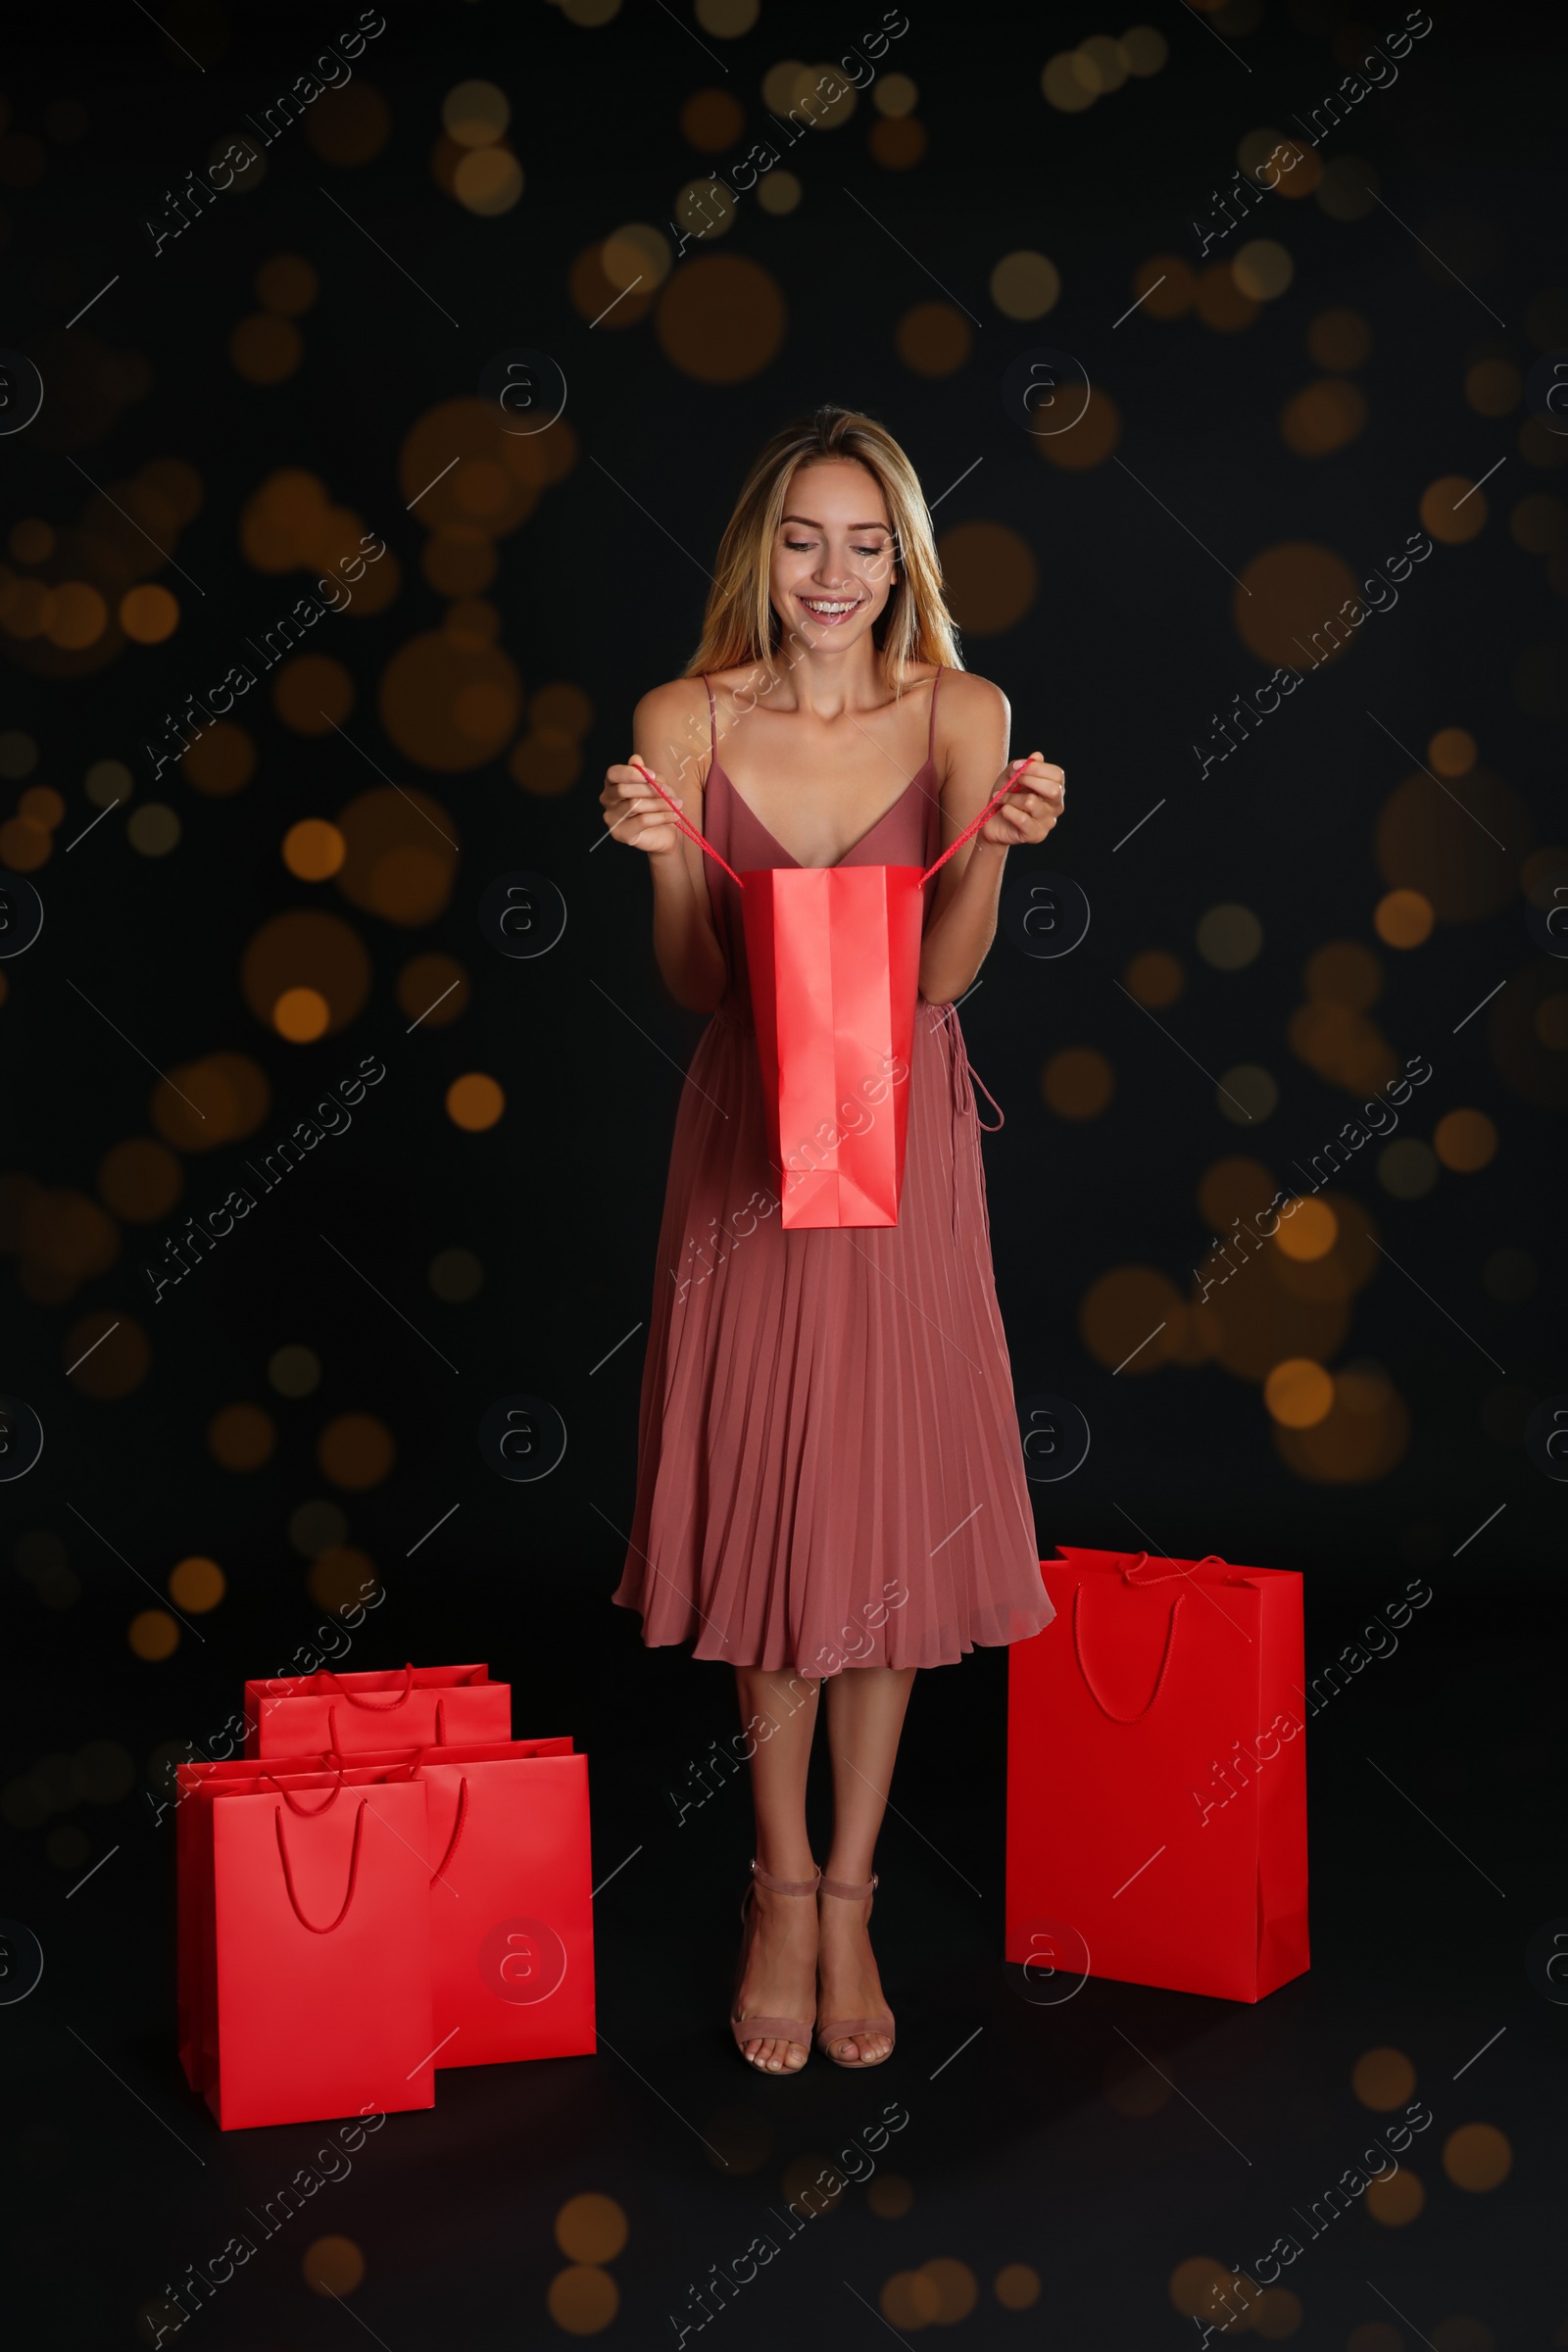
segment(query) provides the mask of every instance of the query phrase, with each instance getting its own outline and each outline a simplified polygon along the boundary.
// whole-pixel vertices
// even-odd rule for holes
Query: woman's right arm
[[[688,1010],[714,1012],[727,990],[729,973],[712,920],[703,854],[678,831],[667,805],[629,762],[611,766],[601,798],[606,822],[619,842],[640,850],[648,857],[654,887],[654,949],[661,970],[673,998]],[[654,690],[638,703],[633,721],[634,756],[670,794],[691,823],[702,829],[703,780],[697,756],[680,748],[693,740],[695,681],[680,680]]]

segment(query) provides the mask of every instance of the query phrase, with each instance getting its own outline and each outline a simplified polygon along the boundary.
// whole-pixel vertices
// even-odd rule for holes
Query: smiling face
[[[895,542],[882,490],[869,470],[854,461],[828,460],[802,465],[790,481],[770,560],[770,599],[787,632],[795,631],[808,646],[846,645],[869,632],[893,591]]]

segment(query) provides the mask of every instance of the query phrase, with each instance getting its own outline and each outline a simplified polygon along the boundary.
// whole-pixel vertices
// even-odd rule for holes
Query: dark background
[[[3,2034],[13,2283],[39,2345],[149,2341],[145,2308],[310,2155],[313,2130],[220,2135],[180,2079],[172,2042],[172,1826],[157,1800],[177,1751],[314,1638],[337,1586],[289,1533],[300,1505],[326,1498],[384,1594],[350,1663],[486,1658],[513,1685],[518,1733],[571,1732],[592,1758],[602,2023],[615,2054],[448,2075],[431,2113],[392,2118],[332,2208],[230,2285],[190,2337],[257,2352],[368,2331],[392,2349],[560,2339],[546,2305],[561,2202],[586,2188],[615,2196],[630,2222],[608,2340],[671,2341],[667,2315],[758,2228],[803,2154],[833,2150],[896,2096],[911,2123],[882,2167],[913,2182],[903,2219],[850,2192],[715,2326],[759,2344],[881,2341],[884,2280],[937,2254],[968,2266],[979,2301],[950,2324],[974,2341],[1116,2348],[1179,2340],[1167,2279],[1184,2257],[1246,2265],[1364,2143],[1350,2070],[1370,2047],[1408,2055],[1438,2121],[1412,2159],[1426,2211],[1404,2230],[1349,2215],[1294,2276],[1300,2345],[1442,2352],[1568,2343],[1560,2261],[1559,2022],[1524,1963],[1529,1936],[1561,1911],[1561,1490],[1527,1444],[1531,1415],[1561,1394],[1561,993],[1525,918],[1565,834],[1558,457],[1521,386],[1568,329],[1561,251],[1563,27],[1546,12],[1442,6],[1394,86],[1323,142],[1374,170],[1384,207],[1334,219],[1311,197],[1260,207],[1208,260],[1226,266],[1251,236],[1282,243],[1296,274],[1221,331],[1198,313],[1124,316],[1152,255],[1201,269],[1193,218],[1206,214],[1249,130],[1286,134],[1384,27],[1346,9],[1244,0],[1208,18],[1160,5],[1165,64],[1072,115],[1046,104],[1046,58],[1121,22],[918,8],[880,65],[913,78],[928,145],[917,162],[879,161],[870,91],[790,156],[800,207],[781,217],[747,198],[657,291],[596,324],[598,244],[624,221],[667,229],[677,191],[764,134],[761,77],[783,58],[831,59],[859,21],[766,1],[733,39],[704,32],[684,1],[624,7],[601,27],[556,7],[394,6],[356,68],[387,134],[363,164],[324,154],[312,114],[155,261],[146,227],[168,191],[295,75],[337,20],[305,8],[51,11],[12,29],[0,145],[8,302],[0,339],[43,371],[37,424],[0,443],[7,527],[41,518],[55,553],[25,561],[13,535],[4,587],[96,578],[110,613],[136,581],[172,590],[178,625],[151,645],[113,621],[74,652],[4,630],[3,860],[40,892],[42,934],[1,968],[6,1137],[3,1385],[42,1418],[42,1459],[5,1488],[4,1913],[40,1939],[45,1973]],[[825,399],[864,407],[898,435],[935,500],[940,533],[1004,525],[1033,558],[1035,581],[995,626],[1009,550],[953,542],[964,659],[1007,692],[1016,747],[1059,760],[1070,815],[1036,868],[1086,892],[1089,935],[1071,956],[1040,959],[1003,935],[964,1013],[973,1061],[1008,1116],[986,1150],[995,1251],[1019,1398],[1065,1398],[1088,1418],[1088,1460],[1034,1490],[1043,1553],[1061,1542],[1204,1554],[1302,1572],[1314,1672],[1415,1574],[1435,1592],[1396,1654],[1366,1670],[1311,1732],[1313,1972],[1253,2010],[1093,1982],[1059,2009],[1018,1999],[1002,1967],[1004,1659],[924,1679],[879,1862],[878,1950],[901,2023],[899,2053],[873,2083],[814,2063],[798,2083],[742,2077],[722,2027],[748,1825],[736,1788],[676,1826],[666,1792],[732,1718],[729,1680],[673,1652],[649,1653],[610,1602],[630,1516],[642,1338],[674,1102],[700,1024],[664,1001],[640,860],[611,845],[590,864],[603,768],[625,750],[637,697],[684,668],[701,627],[703,576],[750,456],[778,423]],[[1309,959],[1358,942],[1377,958],[1382,990],[1367,1015],[1392,1061],[1426,1055],[1400,1137],[1427,1142],[1455,1109],[1493,1122],[1497,1149],[1474,1173],[1432,1162],[1428,1189],[1391,1193],[1375,1144],[1339,1186],[1390,1257],[1358,1279],[1329,1371],[1372,1383],[1379,1422],[1371,1475],[1348,1476],[1343,1398],[1320,1451],[1279,1435],[1260,1376],[1313,1353],[1282,1294],[1208,1359],[1116,1370],[1121,1325],[1081,1311],[1102,1278],[1141,1267],[1187,1335],[1215,1166],[1246,1154],[1287,1184],[1370,1087],[1311,1066],[1293,1043]],[[288,723],[267,679],[237,710],[258,757],[229,794],[205,790],[144,749],[188,693],[202,694],[315,576],[245,554],[242,515],[283,468],[307,468],[397,567],[396,594],[311,635],[353,683],[345,737]],[[560,475],[498,536],[485,598],[510,666],[491,742],[460,739],[442,714],[449,680],[468,676],[459,599],[431,579],[423,460],[496,354],[545,350],[565,369]],[[1425,524],[1437,542],[1396,609],[1200,782],[1193,748],[1264,660],[1237,628],[1237,576],[1268,549],[1332,549],[1358,577]],[[364,1054],[388,1071],[354,1120],[156,1305],[142,1268]],[[371,863],[416,792],[462,856],[407,920],[280,856],[288,828],[381,794],[347,824]],[[241,967],[262,927],[296,908],[327,910],[368,956],[363,1001],[338,948],[286,977],[324,987],[332,1027],[292,1045],[258,1010]],[[1113,408],[1119,434],[1102,463],[1049,463],[1003,405],[1008,366],[1041,346],[1070,352]],[[443,187],[441,101],[469,78],[497,84],[512,107],[507,141],[526,173],[513,208],[476,216]],[[1332,455],[1287,445],[1282,409],[1322,372],[1307,331],[1323,311],[1358,312],[1370,327],[1365,426]],[[735,320],[683,340],[660,307],[713,253],[764,270],[786,308],[775,349]],[[298,256],[318,277],[295,366],[260,383],[234,364],[258,270]],[[195,470],[200,502],[170,561],[85,533],[148,464]],[[554,882],[568,910],[560,945],[532,961],[501,956],[478,922],[482,892],[524,870]],[[537,1483],[498,1478],[477,1443],[499,1398],[541,1397],[567,1432],[564,1460]],[[222,1142],[177,1126],[149,1062],[201,1091],[209,1055],[239,1055],[265,1082]],[[178,1560],[216,1560],[226,1587],[163,1658],[128,1641]],[[104,1198],[105,1155],[156,1137],[179,1176],[177,1203],[136,1218]],[[1049,254],[1063,292],[1049,316],[1005,317],[989,292],[996,263],[1020,248]],[[394,1458],[371,1483],[345,1487],[317,1448],[342,1415],[372,1415]],[[1115,1091],[1098,1115],[1062,1116],[1041,1089],[1063,1049],[1091,1049]],[[1390,887],[1431,873],[1439,920],[1424,947],[1387,947],[1373,909]],[[351,2237],[367,2276],[341,2308],[308,2291],[305,2230]],[[1484,2121],[1513,2149],[1508,2180],[1467,2191],[1440,2143]],[[1249,907],[1263,926],[1256,957],[1215,969],[1194,945],[1217,905]],[[1463,727],[1478,747],[1452,785],[1505,838],[1497,854],[1441,796],[1427,747]],[[575,686],[592,710],[516,779],[514,745],[541,733],[540,689]],[[1240,1063],[1270,1071],[1278,1104],[1250,1130],[1222,1115],[1214,1080]],[[968,352],[943,373],[909,365],[908,315],[928,302]],[[713,153],[680,126],[692,94],[722,86],[745,135]],[[1127,993],[1134,958],[1161,950],[1182,967],[1157,1028]],[[471,1072],[498,1082],[503,1115],[481,1133],[449,1118],[447,1089]],[[220,1460],[214,1417],[239,1404],[270,1423],[251,1469]],[[129,770],[129,800],[84,836],[96,761]],[[1407,778],[1428,773],[1390,871],[1379,817]],[[469,1251],[483,1271],[460,1302],[430,1287],[440,1253]],[[139,850],[134,821],[149,802],[174,810],[177,844]],[[1002,2265],[1025,2263],[1040,2299],[1009,2311],[991,2290]],[[429,692],[387,685],[414,641],[431,637]],[[1468,371],[1512,363],[1512,402],[1475,405]],[[310,1348],[318,1384],[277,1392],[275,1350]],[[462,974],[441,1019],[416,956]],[[1446,477],[1486,483],[1446,537]],[[1122,2098],[1129,2042],[1153,2106]]]

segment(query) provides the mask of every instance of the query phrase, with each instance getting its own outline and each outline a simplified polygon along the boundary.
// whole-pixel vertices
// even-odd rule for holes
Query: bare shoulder
[[[954,670],[944,675],[937,701],[934,733],[938,771],[946,783],[974,772],[984,780],[996,774],[1006,758],[1012,717],[1007,697],[998,685],[973,672]]]
[[[636,754],[658,776],[682,777],[702,787],[710,741],[708,698],[702,677],[681,677],[651,688],[637,703],[633,716],[633,735]]]

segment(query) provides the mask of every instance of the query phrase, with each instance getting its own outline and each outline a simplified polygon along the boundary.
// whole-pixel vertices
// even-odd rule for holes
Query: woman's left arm
[[[921,946],[919,993],[931,1003],[955,1002],[971,988],[994,939],[1006,852],[1014,845],[1043,841],[1064,810],[1064,772],[1035,752],[1011,791],[970,843],[949,859],[938,880],[935,908]],[[939,712],[939,755],[944,845],[973,820],[1004,780],[1011,714],[1005,695],[989,682],[963,671],[946,677]]]

